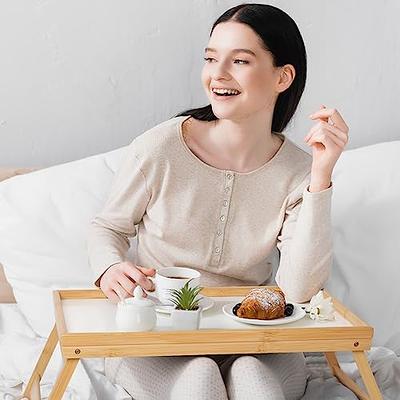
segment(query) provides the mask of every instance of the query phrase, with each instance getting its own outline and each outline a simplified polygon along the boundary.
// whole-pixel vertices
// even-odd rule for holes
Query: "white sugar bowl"
[[[133,297],[126,298],[117,304],[116,323],[118,329],[124,331],[148,331],[153,330],[156,325],[157,319],[157,314],[155,308],[155,303],[151,300],[143,297],[143,290],[139,285],[134,288]]]

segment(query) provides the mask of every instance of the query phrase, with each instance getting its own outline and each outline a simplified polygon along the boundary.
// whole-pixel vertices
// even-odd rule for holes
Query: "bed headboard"
[[[0,256],[0,303],[16,303],[15,298],[11,287],[7,281],[1,263],[1,254]],[[0,167],[0,181],[10,178],[16,175],[19,175],[31,172],[41,168],[12,168]]]

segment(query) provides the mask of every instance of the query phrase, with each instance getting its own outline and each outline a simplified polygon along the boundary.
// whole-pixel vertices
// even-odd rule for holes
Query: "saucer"
[[[214,304],[214,300],[208,297],[204,296],[202,296],[202,298],[199,302],[199,306],[202,307],[202,311],[205,311],[211,308]],[[168,314],[170,314],[173,309],[174,309],[175,305],[162,305],[156,304],[155,308],[157,312]]]

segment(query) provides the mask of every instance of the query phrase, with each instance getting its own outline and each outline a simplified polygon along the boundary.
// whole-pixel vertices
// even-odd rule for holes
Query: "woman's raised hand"
[[[317,174],[332,174],[335,164],[348,142],[348,138],[349,128],[338,110],[334,108],[326,108],[325,105],[321,105],[320,110],[308,116],[317,122],[310,130],[304,139],[307,144],[312,147],[313,151],[312,170]]]
[[[103,292],[113,303],[117,303],[122,300],[128,297],[132,297],[134,289],[138,285],[144,289],[150,291],[155,291],[155,286],[152,280],[147,277],[150,276],[154,276],[157,271],[153,268],[148,268],[136,265],[128,260],[120,263],[114,264],[106,270],[106,271],[102,276],[100,282],[100,287]],[[147,293],[143,290],[143,296],[146,297]]]

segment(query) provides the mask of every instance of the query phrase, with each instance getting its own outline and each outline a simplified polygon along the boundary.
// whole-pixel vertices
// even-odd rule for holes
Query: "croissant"
[[[252,288],[242,301],[240,306],[237,310],[237,316],[243,318],[258,319],[269,320],[284,317],[285,315],[285,310],[286,302],[284,293],[278,288]]]

